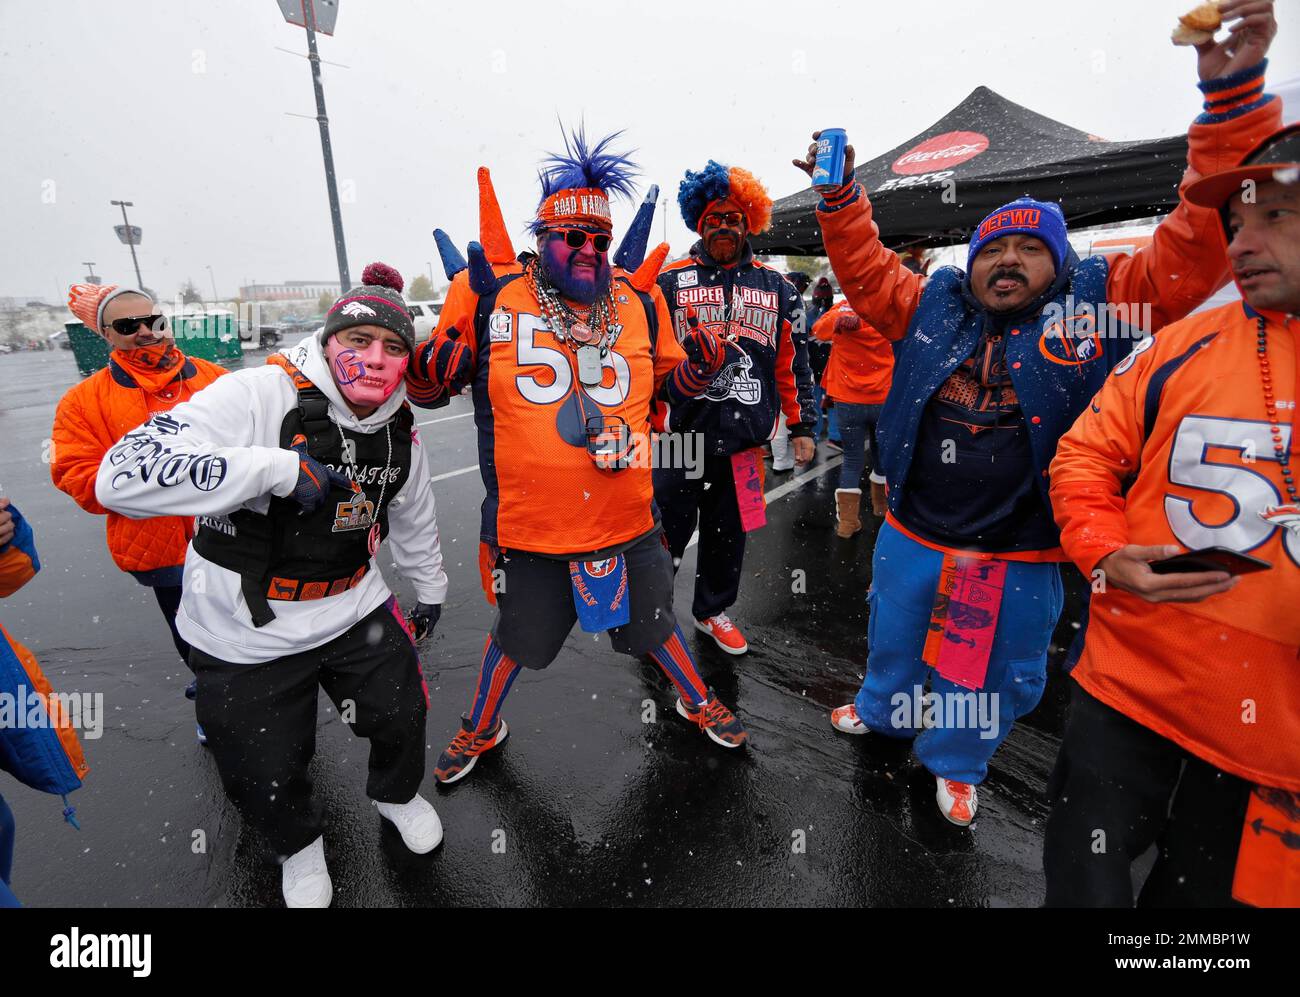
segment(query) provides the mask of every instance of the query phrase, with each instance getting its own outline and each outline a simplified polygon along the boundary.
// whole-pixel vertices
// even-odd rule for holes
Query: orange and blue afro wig
[[[764,186],[753,174],[739,167],[728,167],[711,159],[704,169],[698,172],[688,170],[679,187],[678,200],[683,219],[688,228],[698,232],[701,219],[711,204],[724,199],[730,199],[736,202],[744,212],[749,232],[756,234],[764,232],[770,224],[772,201]]]

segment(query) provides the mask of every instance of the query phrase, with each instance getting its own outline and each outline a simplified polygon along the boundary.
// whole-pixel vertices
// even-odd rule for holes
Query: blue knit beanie
[[[970,244],[967,266],[969,272],[972,261],[983,246],[1001,237],[1013,234],[1024,234],[1037,237],[1045,243],[1054,260],[1056,271],[1060,272],[1069,248],[1065,218],[1058,203],[1044,202],[1025,197],[1011,202],[997,209],[981,221]]]

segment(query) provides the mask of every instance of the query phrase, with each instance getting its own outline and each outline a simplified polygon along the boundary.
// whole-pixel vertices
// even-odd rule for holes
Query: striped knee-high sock
[[[469,720],[470,729],[478,731],[491,729],[496,723],[500,709],[521,667],[506,655],[490,634],[485,643],[479,680]]]
[[[698,706],[706,702],[708,695],[707,687],[698,672],[685,642],[685,638],[680,625],[676,625],[673,633],[664,644],[650,653],[651,657],[670,679],[677,689],[683,701],[692,706]]]

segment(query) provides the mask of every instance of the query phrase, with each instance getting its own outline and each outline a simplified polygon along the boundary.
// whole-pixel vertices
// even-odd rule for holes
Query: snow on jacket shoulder
[[[95,496],[95,480],[104,454],[126,433],[143,423],[153,413],[184,401],[228,372],[223,367],[200,358],[186,357],[170,400],[146,394],[110,356],[109,365],[68,390],[60,401],[54,419],[50,460],[51,477],[55,486],[73,498],[84,511],[97,515],[107,515],[106,532],[109,551],[118,567],[150,582],[149,573],[181,565],[191,531],[187,520],[177,517],[158,517],[145,521],[133,521],[102,506]],[[165,583],[179,583],[178,577]]]

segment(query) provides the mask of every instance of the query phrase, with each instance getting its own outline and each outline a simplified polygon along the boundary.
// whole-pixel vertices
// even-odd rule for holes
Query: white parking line
[[[475,414],[471,411],[450,416],[429,420],[417,422],[417,426],[424,426],[469,417]]]
[[[479,470],[479,465],[477,464],[437,475],[431,476],[430,481],[437,482]]]

